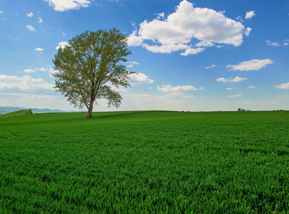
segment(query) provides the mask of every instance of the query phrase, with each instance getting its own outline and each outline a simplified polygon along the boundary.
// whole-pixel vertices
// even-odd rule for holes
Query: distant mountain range
[[[63,112],[63,111],[56,109],[52,110],[52,109],[43,108],[45,109],[31,108],[15,107],[8,106],[2,107],[0,105],[0,114],[4,114],[9,113],[15,111],[26,109],[31,109],[33,113],[42,113],[57,112]]]

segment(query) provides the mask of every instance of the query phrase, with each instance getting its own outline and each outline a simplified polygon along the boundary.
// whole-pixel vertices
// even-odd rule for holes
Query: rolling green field
[[[142,112],[112,112],[94,113],[92,119],[86,119],[86,113],[57,113],[37,114],[6,118],[0,118],[0,213],[154,213],[289,213],[289,111],[269,112],[200,112],[196,113],[182,112]]]

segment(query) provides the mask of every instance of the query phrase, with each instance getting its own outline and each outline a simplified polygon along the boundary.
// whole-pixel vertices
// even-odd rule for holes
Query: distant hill
[[[52,110],[52,109],[43,108],[45,109],[32,108],[16,107],[7,106],[3,107],[0,106],[0,114],[6,114],[11,112],[16,111],[27,109],[31,109],[33,113],[41,113],[58,112],[63,112],[63,111],[56,109]]]
[[[0,119],[2,117],[11,117],[24,115],[28,115],[33,114],[32,110],[30,109],[26,109],[28,110],[23,110],[15,111],[13,112],[0,115]]]

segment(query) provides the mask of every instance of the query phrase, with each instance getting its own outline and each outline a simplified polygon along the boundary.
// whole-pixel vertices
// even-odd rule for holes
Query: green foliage
[[[63,94],[72,105],[81,109],[86,106],[90,114],[92,113],[93,105],[97,99],[108,99],[108,107],[112,106],[119,107],[121,103],[122,98],[120,94],[107,85],[109,83],[117,88],[120,86],[127,87],[131,87],[128,81],[130,78],[130,74],[135,73],[126,71],[126,67],[120,62],[124,62],[128,61],[124,58],[132,53],[127,48],[127,36],[113,27],[110,31],[103,30],[99,30],[95,32],[87,31],[74,37],[69,41],[69,45],[63,49],[59,48],[57,53],[53,61],[55,68],[58,72],[52,75],[55,77],[55,89]]]
[[[25,115],[20,117],[2,118],[0,122],[0,213],[146,213],[289,213],[289,138],[288,134],[289,124],[289,111],[271,112],[244,112],[240,114],[236,112],[171,112],[147,111],[145,112],[109,112],[95,113],[96,118],[89,120],[83,118],[86,113],[56,113]]]
[[[1,115],[0,118],[7,117],[11,117],[24,115],[28,115],[33,114],[32,110],[30,109],[26,110],[22,110],[16,111],[9,113]]]

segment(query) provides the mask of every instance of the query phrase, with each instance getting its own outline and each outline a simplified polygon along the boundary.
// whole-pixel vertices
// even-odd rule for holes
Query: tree
[[[87,31],[74,37],[68,41],[69,44],[63,48],[59,48],[53,62],[57,71],[59,71],[52,75],[55,77],[55,87],[56,91],[61,92],[72,105],[81,109],[85,106],[88,109],[87,118],[92,118],[93,105],[99,99],[108,99],[108,107],[112,106],[119,107],[121,103],[122,98],[120,94],[109,86],[109,83],[117,88],[120,86],[127,87],[131,86],[128,81],[130,78],[130,74],[135,73],[126,71],[126,67],[120,62],[127,62],[126,57],[132,53],[127,48],[127,35],[121,33],[115,28],[113,28],[108,31],[104,30],[99,30],[95,32]]]

